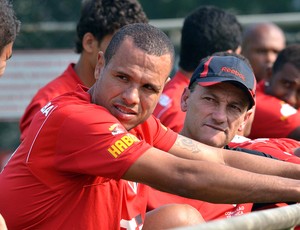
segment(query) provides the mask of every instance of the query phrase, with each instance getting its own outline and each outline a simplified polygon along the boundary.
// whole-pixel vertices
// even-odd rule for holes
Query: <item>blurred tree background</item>
[[[21,31],[14,45],[15,50],[20,49],[24,50],[29,49],[73,49],[75,36],[76,23],[79,18],[81,0],[14,0],[13,3],[17,16],[22,23]],[[250,0],[195,0],[139,0],[150,20],[159,19],[184,18],[189,12],[202,5],[214,5],[238,15],[265,14],[277,13],[300,12],[300,0]],[[7,149],[14,150],[18,145],[19,136],[18,121],[9,122],[5,121],[0,123],[0,151]],[[282,28],[287,32],[291,32],[295,33],[300,31],[300,25],[293,25],[293,26]]]
[[[18,17],[22,22],[22,30],[15,44],[15,49],[30,49],[35,48],[39,49],[46,48],[73,48],[75,32],[75,26],[80,14],[80,4],[81,0],[14,0],[13,3]],[[237,1],[231,0],[153,0],[139,0],[150,20],[155,19],[182,18],[195,8],[202,5],[214,5],[238,15],[261,14],[275,13],[300,12],[300,0],[251,0],[241,0]],[[39,30],[39,23],[45,23],[48,22],[59,22],[70,23],[68,29],[64,29],[62,25],[59,31],[47,30]],[[51,29],[51,23],[47,26]]]

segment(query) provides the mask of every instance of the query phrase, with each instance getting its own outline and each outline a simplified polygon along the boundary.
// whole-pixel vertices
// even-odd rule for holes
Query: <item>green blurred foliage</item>
[[[79,18],[80,12],[80,8],[81,0],[14,0],[13,3],[14,8],[17,13],[18,18],[24,23],[42,22],[49,21],[54,21],[58,22],[62,21],[75,21]]]
[[[233,13],[238,14],[253,14],[276,13],[291,12],[295,11],[299,11],[300,0],[263,0],[265,1],[257,0],[251,0],[253,1],[245,0],[150,0],[140,0],[143,7],[148,16],[152,19],[161,18],[178,18],[183,17],[189,12],[199,6],[204,5],[214,5],[223,9],[229,10]]]
[[[81,0],[14,0],[13,4],[18,17],[24,25],[28,24],[46,22],[74,22],[74,30],[51,32],[24,31],[21,26],[21,31],[15,43],[15,49],[31,49],[54,48],[74,48],[75,30],[75,26],[80,14]],[[300,0],[263,0],[265,1],[257,0],[238,0],[166,0],[139,0],[150,20],[151,19],[182,18],[190,12],[201,5],[214,5],[238,15],[273,13],[294,12],[300,10]]]

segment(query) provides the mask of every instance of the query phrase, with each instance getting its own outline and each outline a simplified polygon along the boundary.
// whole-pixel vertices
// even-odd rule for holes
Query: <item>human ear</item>
[[[183,92],[181,98],[181,110],[184,112],[188,111],[187,110],[188,105],[187,104],[187,99],[189,98],[190,94],[190,90],[186,87]]]
[[[89,33],[84,34],[82,41],[82,46],[85,51],[89,53],[92,53],[95,49],[95,45],[97,49],[98,43],[97,39],[92,35],[94,34],[92,34],[88,32]]]
[[[101,51],[98,52],[96,67],[95,68],[95,78],[96,80],[99,79],[101,72],[103,69],[105,65],[105,62],[104,53]]]
[[[253,121],[254,117],[255,107],[254,105],[250,110],[248,110],[244,117],[244,119],[240,126],[239,126],[238,130],[238,134],[239,134],[246,137],[250,134]]]

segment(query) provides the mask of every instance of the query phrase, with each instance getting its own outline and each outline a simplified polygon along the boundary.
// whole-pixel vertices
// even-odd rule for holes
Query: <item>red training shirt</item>
[[[277,98],[266,94],[265,91],[264,81],[261,81],[258,85],[256,92],[256,109],[254,119],[249,137],[250,139],[263,138],[283,138],[287,137],[292,131],[300,125],[300,113],[294,108],[292,106]]]
[[[45,106],[36,114],[28,131],[27,136],[16,151],[0,175],[0,212],[5,219],[9,229],[139,229],[143,225],[146,209],[148,186],[123,180],[121,178],[131,165],[152,145],[163,150],[168,151],[175,142],[177,134],[162,126],[156,118],[152,117],[136,128],[137,137],[130,133],[104,108],[91,103],[90,95],[86,92],[87,88],[81,88],[77,91],[58,97]]]
[[[168,82],[164,88],[163,92],[155,109],[153,115],[159,119],[160,119],[161,123],[170,128],[176,132],[180,132],[183,127],[185,117],[185,113],[181,109],[181,97],[184,90],[189,84],[189,80],[182,72],[178,71],[177,72],[174,77]]]
[[[40,89],[38,91],[32,99],[30,103],[27,107],[23,115],[20,120],[20,125],[21,138],[20,136],[21,142],[25,138],[30,124],[32,120],[34,115],[44,106],[51,100],[56,97],[65,93],[74,91],[79,83],[83,85],[83,83],[74,70],[75,63],[74,65],[72,62],[62,74],[50,82]]]

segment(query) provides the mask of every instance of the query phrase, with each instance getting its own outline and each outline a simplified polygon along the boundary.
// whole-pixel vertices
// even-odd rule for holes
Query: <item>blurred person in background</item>
[[[214,6],[202,6],[190,13],[184,20],[184,21],[181,33],[179,68],[174,77],[167,83],[161,96],[158,104],[153,114],[166,126],[177,132],[180,132],[183,126],[185,113],[181,111],[181,107],[180,103],[182,93],[185,87],[187,87],[190,79],[194,71],[198,65],[201,59],[218,51],[227,51],[240,53],[242,37],[242,28],[235,15],[229,13]]]
[[[20,30],[20,22],[17,18],[14,11],[13,7],[10,1],[6,0],[0,0],[0,77],[4,74],[7,60],[12,56],[12,52],[13,44],[16,38],[16,37]],[[7,228],[4,220],[1,214],[0,215],[0,230],[6,230]],[[3,163],[0,157],[0,168],[2,168]]]
[[[124,25],[135,23],[147,23],[148,19],[140,4],[137,0],[117,0],[113,1],[109,0],[83,0],[82,3],[81,15],[77,25],[76,53],[81,54],[77,63],[71,63],[63,73],[40,89],[35,95],[27,107],[20,121],[21,142],[25,137],[29,126],[34,115],[53,98],[60,95],[74,90],[78,84],[81,84],[90,87],[95,83],[94,72],[97,60],[97,55],[99,51],[105,51],[114,33],[120,29]]]
[[[279,52],[285,47],[286,43],[285,35],[283,31],[280,27],[273,23],[259,23],[247,27],[243,33],[242,48],[242,54],[249,60],[254,72],[257,82],[267,78],[268,74],[273,65],[276,59]]]
[[[250,135],[249,136],[250,139],[261,138],[290,138],[300,140],[300,114],[299,110],[300,104],[300,44],[292,44],[289,45],[279,53],[277,58],[267,78],[258,84],[256,102],[256,109]]]
[[[17,18],[13,9],[11,2],[8,0],[0,0],[0,77],[3,75],[6,67],[6,63],[8,59],[12,56],[12,50],[13,44],[20,29],[20,22]]]

